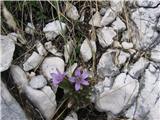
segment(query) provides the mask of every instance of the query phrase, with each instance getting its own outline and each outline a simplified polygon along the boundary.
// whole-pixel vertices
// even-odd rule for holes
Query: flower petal
[[[81,76],[81,72],[80,68],[77,68],[75,72],[75,76],[76,76],[80,77]]]
[[[75,90],[78,91],[79,91],[81,86],[79,85],[81,84],[77,83],[75,85]]]
[[[75,81],[75,77],[70,77],[69,80],[70,82],[74,83]]]
[[[54,85],[57,85],[61,82],[57,79],[53,79],[52,82]]]
[[[89,82],[85,80],[81,80],[81,84],[83,85],[87,85],[85,86],[89,85]]]
[[[89,72],[83,71],[82,75],[82,79],[84,79],[88,78],[89,74],[87,73]]]

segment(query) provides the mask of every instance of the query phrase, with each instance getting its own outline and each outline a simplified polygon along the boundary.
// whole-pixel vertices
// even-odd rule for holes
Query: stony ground
[[[111,0],[113,1],[73,2],[64,2],[62,1],[58,3],[59,7],[57,8],[52,2],[48,2],[58,13],[56,17],[43,23],[33,24],[33,21],[25,24],[23,29],[18,28],[13,18],[14,15],[11,10],[10,13],[2,3],[2,12],[6,21],[2,21],[2,32],[0,40],[1,42],[1,52],[0,71],[2,72],[1,89],[1,118],[4,120],[27,120],[31,119],[40,120],[62,119],[69,120],[124,120],[159,120],[160,118],[160,32],[160,0],[131,0],[126,2],[118,0]],[[94,78],[93,83],[93,90],[91,100],[91,104],[76,111],[68,110],[63,115],[58,118],[57,111],[62,102],[62,91],[51,85],[51,77],[50,73],[55,72],[57,68],[61,72],[67,71],[73,73],[78,66],[82,66],[90,72],[90,76]],[[46,3],[42,3],[42,8],[46,5]],[[11,28],[14,33],[9,30]],[[5,28],[4,26],[10,26]]]

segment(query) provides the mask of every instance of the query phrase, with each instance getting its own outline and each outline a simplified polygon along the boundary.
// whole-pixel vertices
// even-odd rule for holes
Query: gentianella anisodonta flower
[[[82,70],[79,68],[77,68],[74,74],[74,76],[69,78],[69,81],[75,84],[75,90],[78,91],[79,91],[82,85],[87,86],[89,85],[88,79],[87,79],[89,76],[88,72],[84,70]]]

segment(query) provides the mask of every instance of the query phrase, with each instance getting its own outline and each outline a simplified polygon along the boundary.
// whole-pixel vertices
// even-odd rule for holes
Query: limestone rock
[[[64,52],[65,62],[68,63],[68,61],[74,48],[74,41],[72,40],[68,41],[64,46]]]
[[[27,25],[25,29],[25,32],[29,34],[33,35],[35,30],[35,26],[31,23],[27,23]]]
[[[97,11],[92,17],[90,21],[89,22],[90,25],[97,27],[101,27],[101,20],[102,18],[99,12]]]
[[[31,70],[35,68],[42,62],[43,58],[43,57],[36,52],[33,52],[32,54],[23,65],[23,69],[26,71],[27,71]]]

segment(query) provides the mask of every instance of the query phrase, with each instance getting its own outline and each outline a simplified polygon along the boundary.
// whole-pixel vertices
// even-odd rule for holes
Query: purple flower
[[[66,73],[61,73],[57,68],[57,73],[51,73],[52,79],[52,83],[55,85],[57,85],[62,82],[64,78],[66,75]]]
[[[81,85],[85,85],[85,86],[89,85],[89,83],[87,79],[89,75],[87,74],[89,73],[83,70],[82,72],[80,68],[79,68],[77,69],[76,70],[74,75],[76,75],[74,77],[70,77],[69,80],[70,82],[75,83],[75,90],[78,91],[80,90],[81,86]]]

